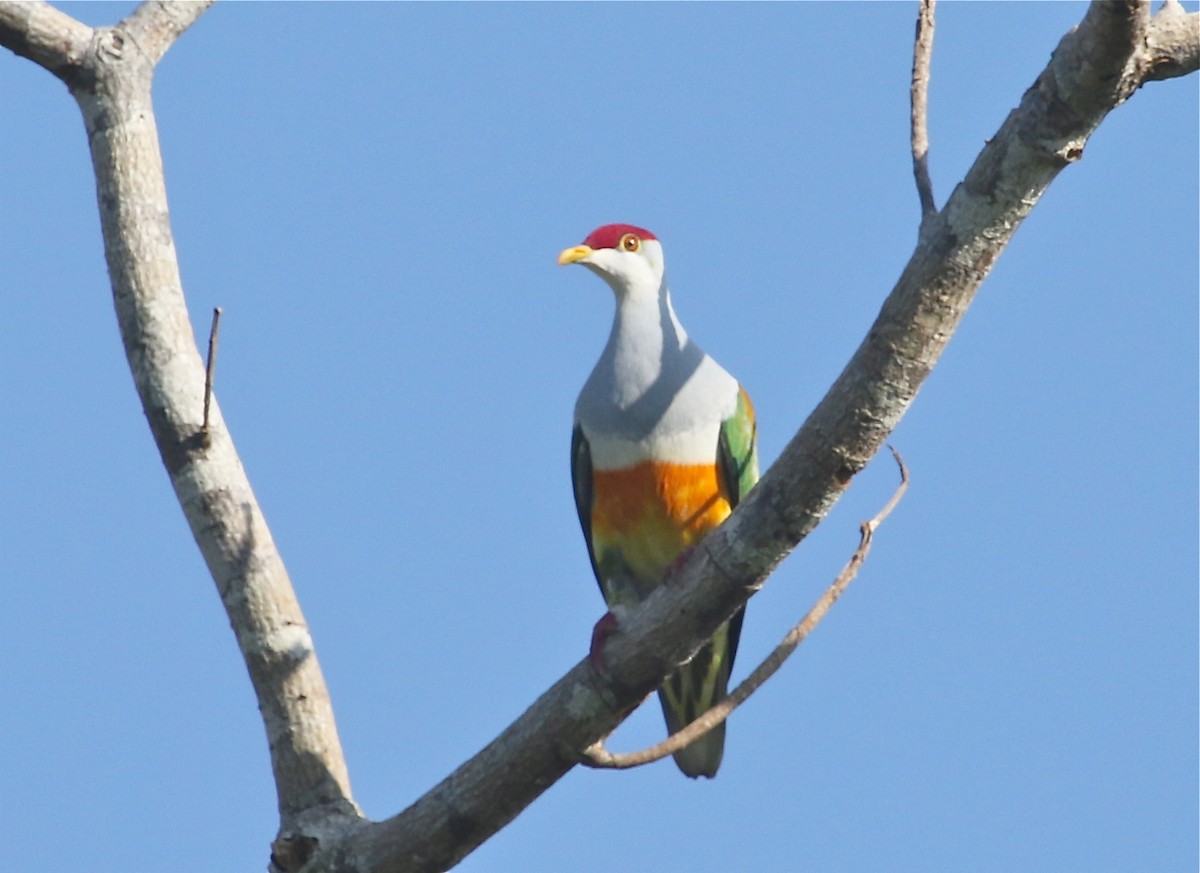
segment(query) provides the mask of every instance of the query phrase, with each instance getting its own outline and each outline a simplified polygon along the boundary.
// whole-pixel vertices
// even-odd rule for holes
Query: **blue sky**
[[[609,330],[610,293],[585,270],[556,268],[555,255],[603,222],[639,223],[663,239],[678,314],[693,336],[748,387],[758,410],[764,465],[772,461],[853,352],[912,251],[919,216],[906,139],[914,4],[758,5],[218,5],[163,60],[154,88],[173,222],[193,323],[203,340],[213,305],[224,306],[217,394],[304,606],[332,692],[357,798],[372,818],[393,815],[480,748],[584,654],[601,606],[573,511],[567,458],[572,404]],[[1197,78],[1150,85],[1114,113],[1018,232],[893,440],[912,469],[912,485],[855,585],[787,667],[731,720],[725,762],[716,781],[691,783],[668,762],[628,773],[574,771],[461,866],[461,870],[1194,871],[1197,860]],[[33,64],[1,51],[4,274],[0,528],[0,791],[8,800],[0,834],[11,870],[259,870],[277,821],[262,724],[222,609],[159,462],[128,375],[112,312],[82,122],[64,86]],[[939,9],[931,94],[931,169],[939,205],[1035,77],[1083,4],[945,4]],[[896,479],[881,457],[750,605],[734,677],[744,675],[832,579]],[[649,705],[613,736],[612,748],[629,751],[661,738],[660,714]],[[67,6],[91,25],[116,22],[131,4]]]

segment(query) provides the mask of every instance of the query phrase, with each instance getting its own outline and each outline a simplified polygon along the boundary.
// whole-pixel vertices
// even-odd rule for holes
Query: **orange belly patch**
[[[602,565],[605,550],[615,551],[645,586],[655,586],[671,562],[686,548],[695,544],[730,514],[730,505],[723,492],[716,465],[692,465],[646,462],[621,470],[602,470],[593,472],[592,540],[597,559]]]

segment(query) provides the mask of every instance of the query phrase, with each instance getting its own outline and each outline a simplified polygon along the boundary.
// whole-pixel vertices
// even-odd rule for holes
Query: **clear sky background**
[[[164,58],[154,89],[175,233],[193,322],[203,342],[213,305],[223,305],[218,398],[301,598],[332,693],[358,800],[373,819],[395,814],[483,746],[583,655],[602,607],[577,525],[567,472],[572,403],[608,333],[612,297],[587,270],[555,267],[556,254],[605,222],[639,223],[663,239],[677,312],[693,336],[747,386],[758,408],[763,466],[772,462],[857,346],[914,247],[919,212],[908,151],[908,86],[915,3],[841,5],[217,5]],[[467,871],[1195,871],[1197,863],[1197,78],[1150,84],[1108,120],[1015,236],[893,440],[912,468],[911,492],[884,528],[862,576],[783,672],[733,717],[718,779],[692,783],[667,762],[629,773],[573,771],[460,867]],[[4,339],[0,346],[0,784],[3,867],[15,871],[262,870],[278,822],[263,729],[226,617],[172,493],[133,390],[113,317],[83,126],[65,87],[32,63],[0,51]],[[939,9],[931,94],[931,167],[939,205],[1036,76],[1083,4],[943,4]],[[897,481],[891,460],[879,457],[749,607],[735,677],[743,676],[828,585]],[[614,750],[638,749],[663,735],[657,705],[648,705],[611,739]],[[67,6],[90,25],[117,22],[132,4]]]

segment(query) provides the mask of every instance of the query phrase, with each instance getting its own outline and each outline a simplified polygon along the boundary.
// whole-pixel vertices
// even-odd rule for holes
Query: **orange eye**
[[[635,252],[639,249],[641,241],[637,235],[630,233],[625,233],[620,239],[619,244],[619,248],[628,252]]]

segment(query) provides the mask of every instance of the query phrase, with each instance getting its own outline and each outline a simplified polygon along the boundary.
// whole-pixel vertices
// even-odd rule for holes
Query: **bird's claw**
[[[595,625],[593,629],[588,659],[594,671],[601,674],[607,674],[607,669],[604,654],[604,647],[608,639],[620,629],[617,618],[612,611],[608,611]]]
[[[663,583],[670,583],[691,555],[695,548],[694,546],[687,546],[676,556],[668,566],[663,575]]]

